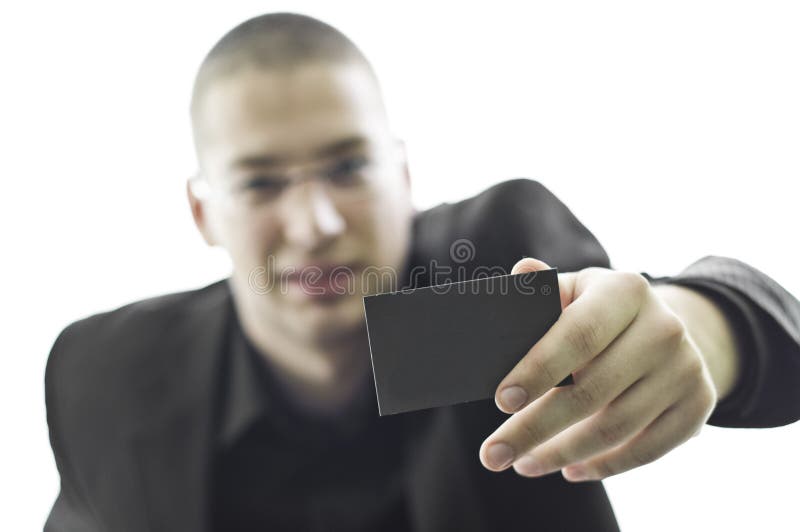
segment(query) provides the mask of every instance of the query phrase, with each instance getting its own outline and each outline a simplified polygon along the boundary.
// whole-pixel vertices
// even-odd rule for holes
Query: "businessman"
[[[191,117],[200,172],[186,183],[190,212],[205,243],[226,249],[233,264],[230,276],[204,287],[136,302],[73,322],[62,331],[52,347],[45,376],[47,417],[62,488],[44,527],[47,531],[480,530],[614,530],[618,527],[600,479],[650,463],[697,434],[705,423],[736,428],[787,425],[800,416],[800,303],[766,274],[733,258],[705,256],[670,278],[614,270],[599,241],[538,181],[511,179],[463,201],[416,213],[410,202],[410,180],[403,143],[392,134],[375,74],[357,46],[333,27],[305,15],[274,13],[250,19],[225,34],[202,61],[192,90]],[[516,273],[558,266],[562,316],[498,384],[494,400],[378,417],[361,298],[388,289],[380,277],[365,274],[374,268],[391,273],[395,285],[430,285],[432,264],[461,266],[470,276],[480,267],[502,267]],[[454,258],[451,245],[460,238],[474,244],[474,257]],[[351,274],[355,289],[340,291],[338,272]],[[573,385],[554,387],[571,373]]]

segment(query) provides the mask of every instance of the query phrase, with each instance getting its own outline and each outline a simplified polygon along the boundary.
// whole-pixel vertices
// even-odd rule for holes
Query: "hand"
[[[699,432],[716,404],[716,391],[702,355],[680,318],[663,302],[641,274],[594,267],[559,275],[562,315],[498,385],[495,400],[501,411],[514,414],[482,443],[479,455],[484,466],[495,472],[512,466],[522,476],[539,476],[560,470],[569,481],[598,480],[654,461]],[[550,268],[544,262],[528,258],[518,262],[512,270],[514,274]],[[560,387],[554,386],[571,373],[575,384]]]

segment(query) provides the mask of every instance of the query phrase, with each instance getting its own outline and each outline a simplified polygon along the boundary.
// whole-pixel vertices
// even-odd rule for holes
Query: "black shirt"
[[[404,438],[409,434],[405,426],[408,416],[377,417],[374,388],[369,374],[363,381],[354,400],[335,418],[313,417],[297,409],[278,392],[279,388],[263,359],[243,333],[238,320],[233,320],[227,374],[226,403],[219,432],[220,452],[215,470],[214,530],[227,531],[299,530],[398,531],[411,530],[404,488]]]

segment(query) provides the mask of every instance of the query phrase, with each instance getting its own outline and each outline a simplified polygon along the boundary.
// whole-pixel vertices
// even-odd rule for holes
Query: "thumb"
[[[543,270],[552,269],[549,265],[542,261],[534,258],[527,257],[518,261],[513,267],[510,274],[517,274]]]
[[[559,287],[559,291],[562,310],[572,302],[573,298],[575,279],[575,274],[571,273],[558,273]],[[512,268],[511,274],[517,274],[543,270],[552,268],[548,264],[540,260],[533,258],[527,257],[518,261]]]

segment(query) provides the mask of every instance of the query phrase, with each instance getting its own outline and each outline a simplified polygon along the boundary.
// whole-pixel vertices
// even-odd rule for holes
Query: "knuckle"
[[[559,469],[573,462],[561,449],[551,449],[546,456],[542,458],[542,464],[548,469]]]
[[[649,290],[650,285],[646,278],[639,273],[627,271],[625,272],[620,272],[621,278],[625,284],[626,288],[632,292],[636,296],[643,298]]]
[[[699,355],[686,357],[684,364],[684,367],[682,373],[682,379],[684,382],[694,386],[700,386],[706,383],[705,367]]]
[[[593,355],[597,345],[598,345],[601,337],[601,327],[597,321],[589,320],[579,320],[571,327],[566,336],[566,340],[572,349],[587,357]]]
[[[658,334],[665,344],[675,347],[678,347],[684,340],[686,333],[685,325],[674,313],[666,313],[659,321],[657,325]]]
[[[595,469],[599,478],[603,479],[615,475],[616,471],[613,466],[609,463],[604,461],[601,461],[595,465]]]
[[[526,440],[523,451],[531,448],[541,443],[547,439],[547,436],[538,423],[522,422],[522,428],[525,434]]]
[[[700,356],[691,356],[688,361],[687,368],[691,376],[698,378],[701,378],[705,376],[705,368]]]
[[[715,408],[718,398],[716,390],[712,385],[708,385],[706,389],[703,399],[706,409],[709,413]]]
[[[699,357],[691,357],[685,364],[683,369],[680,373],[681,382],[681,386],[687,395],[688,402],[687,409],[687,414],[696,419],[702,418],[706,419],[715,407],[717,400],[717,396],[714,385],[706,371],[703,363]]]
[[[528,363],[534,376],[538,377],[538,380],[545,379],[547,388],[558,382],[558,380],[555,375],[555,371],[550,367],[550,363],[540,357],[534,356],[529,357]]]
[[[603,424],[598,427],[597,434],[601,442],[607,446],[615,445],[621,442],[627,433],[627,424],[623,421],[617,421]]]
[[[656,460],[657,458],[656,454],[654,453],[652,449],[644,447],[633,447],[630,451],[630,455],[631,459],[636,466],[640,466],[648,464]]]
[[[595,266],[589,266],[578,271],[577,276],[577,281],[584,281],[591,277],[595,275],[606,273],[607,269]]]
[[[570,395],[571,400],[581,414],[589,414],[594,410],[598,402],[601,392],[595,380],[590,378],[584,378],[580,382],[571,386]]]
[[[656,457],[653,452],[646,449],[638,448],[633,448],[630,452],[631,460],[636,467],[642,466],[649,463],[654,461]]]
[[[695,395],[699,416],[704,418],[708,416],[716,405],[716,393],[712,386],[703,386]]]

